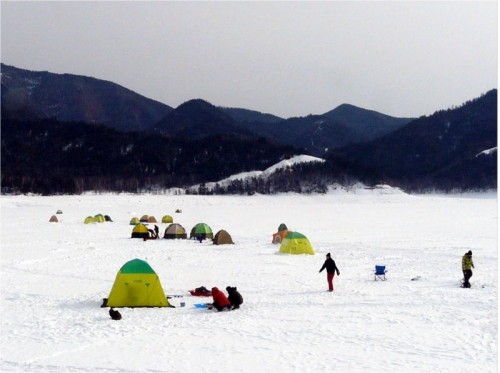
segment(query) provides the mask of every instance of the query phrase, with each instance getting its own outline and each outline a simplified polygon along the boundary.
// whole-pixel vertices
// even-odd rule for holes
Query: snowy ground
[[[94,195],[45,197],[29,196],[1,196],[1,372],[237,372],[334,372],[497,372],[498,335],[498,228],[496,194],[449,196],[413,196],[386,190],[334,192],[327,195],[223,196]],[[178,308],[120,309],[124,319],[113,322],[100,304],[108,295],[119,267],[133,258],[145,259],[158,274],[167,295],[185,295],[171,300],[174,305],[187,304]],[[220,246],[188,240],[167,240],[145,241],[131,238],[130,218],[147,214],[160,218],[168,213],[189,231],[198,222],[208,223],[215,232],[224,228],[232,235],[235,245]],[[200,286],[237,286],[245,299],[240,311],[215,312],[192,307],[201,300],[187,294],[187,290]],[[316,252],[315,256],[277,254],[279,246],[270,242],[280,222],[308,237]],[[475,267],[471,290],[459,288],[462,254],[472,249]],[[329,251],[340,269],[340,276],[335,278],[335,293],[327,293],[326,273],[317,273]],[[86,215],[108,214],[115,222],[83,225]],[[374,264],[387,265],[387,282],[373,281]],[[63,211],[60,223],[47,222],[59,208]],[[161,231],[168,225],[159,223]]]

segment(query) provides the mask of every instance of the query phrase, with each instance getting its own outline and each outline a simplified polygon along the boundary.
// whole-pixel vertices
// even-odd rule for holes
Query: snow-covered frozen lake
[[[107,195],[61,196],[1,196],[1,372],[333,372],[497,372],[498,343],[498,208],[496,193],[451,196],[437,195],[418,196],[382,190],[361,190],[350,192],[333,192],[327,195],[227,196]],[[124,263],[135,258],[146,260],[157,273],[167,295],[184,295],[170,300],[177,308],[121,308],[122,321],[110,320],[107,308],[100,308],[103,298],[109,294],[117,272]],[[147,214],[159,219],[168,213],[189,232],[196,223],[205,222],[215,231],[226,229],[236,244],[216,246],[209,241],[131,239],[130,219]],[[202,286],[237,286],[245,300],[240,310],[219,312],[193,308],[193,304],[204,300],[189,295],[187,290]],[[281,255],[271,239],[281,222],[308,237],[317,255]],[[333,293],[327,292],[326,273],[317,273],[329,251],[340,269]],[[460,289],[462,255],[472,249],[475,266],[471,289]],[[111,216],[113,222],[84,225],[85,217],[100,213]],[[387,281],[374,281],[373,271],[376,264],[387,265]],[[49,223],[49,218],[60,209],[60,223]],[[161,233],[168,225],[159,223]]]

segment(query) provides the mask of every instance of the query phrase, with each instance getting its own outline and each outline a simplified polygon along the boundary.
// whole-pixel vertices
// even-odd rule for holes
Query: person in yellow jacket
[[[470,288],[471,286],[469,279],[473,276],[472,269],[474,266],[472,258],[472,251],[469,250],[463,257],[462,260],[462,269],[464,276],[464,280],[463,287],[466,288]]]

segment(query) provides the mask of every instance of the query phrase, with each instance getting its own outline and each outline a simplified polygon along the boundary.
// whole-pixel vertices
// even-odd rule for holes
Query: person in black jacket
[[[237,287],[232,287],[228,286],[227,285],[226,290],[228,293],[228,299],[230,302],[233,310],[238,309],[241,304],[243,303],[243,299],[241,295],[237,290]]]
[[[326,258],[327,258],[319,271],[320,274],[326,267],[327,273],[327,279],[329,287],[329,292],[333,292],[334,288],[333,287],[333,279],[336,271],[337,275],[339,275],[339,270],[337,267],[335,262],[331,257],[330,253],[326,253]]]

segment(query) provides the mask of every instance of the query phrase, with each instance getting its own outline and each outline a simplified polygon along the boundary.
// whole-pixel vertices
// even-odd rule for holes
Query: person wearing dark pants
[[[462,260],[462,269],[464,277],[464,281],[463,286],[465,288],[470,288],[471,286],[470,282],[469,281],[473,274],[471,269],[475,267],[474,266],[472,258],[472,251],[469,250],[463,257]]]
[[[233,310],[238,309],[243,302],[243,298],[241,294],[238,292],[237,287],[226,286],[226,290],[228,293],[228,299],[231,304]]]
[[[221,311],[226,308],[229,310],[231,309],[231,304],[225,294],[216,287],[212,287],[212,292],[213,302],[211,306],[215,307],[218,311]]]
[[[326,253],[326,258],[327,258],[319,271],[320,274],[326,267],[327,275],[327,279],[329,288],[328,290],[332,293],[334,289],[333,284],[333,280],[335,273],[339,276],[339,270],[337,267],[335,262],[331,257],[330,253]]]

